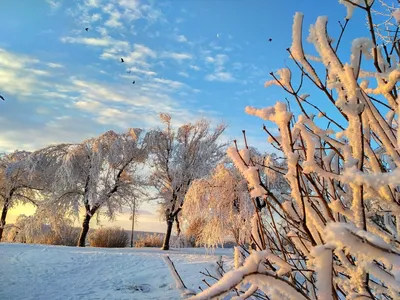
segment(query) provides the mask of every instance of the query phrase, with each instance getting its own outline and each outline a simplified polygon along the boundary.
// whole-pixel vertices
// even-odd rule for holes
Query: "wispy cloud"
[[[46,0],[46,1],[50,6],[52,10],[57,10],[62,6],[62,2],[60,1],[50,0]]]
[[[166,58],[170,58],[175,60],[179,62],[181,62],[185,60],[189,60],[192,59],[192,55],[188,53],[169,52],[163,52],[162,55],[162,57]]]
[[[0,85],[2,88],[2,93],[6,93],[20,97],[31,95],[38,92],[43,89],[45,85],[40,78],[43,76],[47,76],[50,74],[47,70],[40,69],[40,62],[38,59],[22,54],[9,52],[4,49],[0,49]]]
[[[206,63],[210,63],[214,64],[217,70],[221,70],[225,68],[224,67],[225,63],[229,60],[229,57],[225,54],[219,54],[214,57],[208,56],[205,59]]]
[[[187,78],[189,77],[189,74],[185,72],[182,72],[182,71],[178,73],[179,75]]]
[[[227,71],[226,69],[226,65],[225,65],[229,59],[229,57],[225,54],[218,54],[214,57],[210,56],[206,56],[205,59],[205,63],[213,65],[214,69],[214,72],[205,76],[205,79],[208,81],[230,82],[232,82],[236,80],[231,72]]]
[[[195,71],[199,71],[201,68],[195,65],[190,65],[189,68],[195,70]]]
[[[154,76],[158,74],[156,72],[147,70],[139,69],[135,67],[129,67],[127,70],[128,73],[137,74],[143,74],[147,76]],[[125,77],[130,78],[130,76],[128,75],[122,75],[122,77]]]
[[[84,44],[94,46],[99,46],[104,47],[109,46],[113,43],[113,39],[109,37],[97,38],[74,37],[62,37],[61,40],[64,43],[69,43]]]
[[[177,41],[183,43],[188,41],[186,37],[183,35],[178,35],[176,38]]]
[[[100,3],[100,0],[85,0],[85,4],[86,6],[95,8],[99,7]]]
[[[184,86],[185,84],[181,82],[167,79],[161,78],[155,78],[154,81],[155,82],[168,85],[169,86],[178,89]]]
[[[206,80],[211,81],[228,82],[232,82],[236,80],[231,73],[227,72],[215,72],[217,73],[209,74],[205,77]]]
[[[153,5],[147,4],[143,4],[138,0],[113,0],[102,6],[101,1],[95,0],[85,0],[83,4],[79,4],[74,8],[69,10],[69,14],[76,17],[77,21],[83,24],[89,25],[99,20],[98,17],[92,17],[96,14],[92,10],[100,8],[103,15],[102,19],[105,20],[103,25],[112,28],[119,28],[128,26],[138,19],[144,19],[150,22],[164,21],[164,17],[160,10],[156,9]]]
[[[47,66],[51,68],[63,68],[64,66],[60,64],[54,63],[47,63]]]
[[[108,20],[105,22],[105,26],[112,27],[122,27],[122,22],[121,18],[122,16],[118,9],[114,7],[114,5],[110,3],[103,7],[103,12],[108,14],[109,16]]]

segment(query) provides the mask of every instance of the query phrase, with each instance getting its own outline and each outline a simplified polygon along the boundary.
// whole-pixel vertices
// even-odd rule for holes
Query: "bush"
[[[90,246],[95,247],[119,248],[122,248],[127,246],[129,238],[127,233],[121,228],[115,227],[110,227],[106,228],[101,228],[97,229],[90,234],[89,237]]]
[[[20,215],[17,219],[15,224],[6,226],[4,234],[4,240],[7,242],[13,242],[35,244],[63,245],[68,246],[76,246],[80,231],[80,228],[73,227],[66,223],[55,225],[44,224],[38,221],[38,218],[31,216]]]
[[[181,233],[180,235],[172,239],[173,240],[172,244],[173,248],[190,248],[199,247],[199,246],[196,242],[195,236],[183,234]]]
[[[163,243],[163,239],[164,239],[163,235],[159,234],[148,234],[138,237],[138,238],[135,242],[135,247],[162,247]]]

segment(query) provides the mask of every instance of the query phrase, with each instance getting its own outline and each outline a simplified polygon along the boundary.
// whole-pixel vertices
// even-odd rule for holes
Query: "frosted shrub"
[[[164,239],[163,235],[159,234],[144,234],[146,235],[141,235],[135,242],[135,247],[141,248],[142,247],[155,247],[159,248],[162,247],[163,243],[163,239]]]
[[[275,136],[267,126],[263,128],[281,158],[260,164],[249,159],[245,149],[229,148],[228,154],[246,179],[251,195],[257,207],[251,221],[251,233],[255,249],[244,261],[236,264],[236,269],[225,274],[217,283],[190,299],[221,299],[225,296],[236,299],[244,299],[256,295],[264,299],[400,299],[400,168],[399,111],[398,82],[400,75],[398,64],[400,53],[397,24],[388,32],[389,38],[379,47],[371,7],[378,1],[339,1],[347,7],[347,19],[351,18],[354,9],[361,9],[367,15],[369,37],[355,39],[350,47],[350,59],[340,56],[340,36],[335,42],[328,34],[326,17],[320,17],[310,28],[307,40],[314,48],[313,56],[306,55],[303,43],[303,15],[297,12],[294,18],[292,44],[288,51],[296,69],[285,68],[276,73],[266,86],[276,85],[285,90],[290,98],[289,103],[281,102],[266,108],[246,107],[246,112],[274,124],[279,130]],[[284,175],[289,189],[273,189],[267,184],[272,172]],[[303,91],[306,80],[314,86],[315,94],[309,95],[312,90]],[[348,20],[341,25],[343,34],[348,24]],[[298,85],[291,79],[299,73]],[[276,162],[280,162],[282,167],[277,167]]]
[[[127,246],[129,239],[129,237],[127,233],[124,229],[116,227],[105,227],[103,228],[99,228],[95,230],[89,234],[89,238],[90,246],[95,247],[120,248],[122,248]]]
[[[5,242],[14,242],[36,244],[62,245],[67,246],[75,246],[77,237],[79,236],[79,228],[72,227],[67,221],[59,224],[46,224],[42,222],[38,216],[30,216],[20,215],[14,224],[6,227],[5,236]]]

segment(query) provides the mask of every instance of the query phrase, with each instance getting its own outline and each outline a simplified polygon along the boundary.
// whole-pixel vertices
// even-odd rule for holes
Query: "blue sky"
[[[259,129],[262,122],[243,113],[245,105],[268,106],[285,97],[278,88],[263,89],[263,83],[270,78],[268,73],[291,63],[285,50],[291,43],[292,17],[297,10],[306,14],[306,27],[320,15],[329,14],[334,32],[338,30],[337,20],[342,20],[346,9],[335,1],[289,0],[285,1],[197,0],[150,1],[115,0],[43,1],[21,0],[4,0],[1,5],[0,16],[2,27],[0,34],[0,92],[8,101],[2,104],[0,124],[3,131],[0,140],[0,150],[10,151],[17,149],[33,150],[56,142],[76,142],[110,129],[122,131],[129,127],[152,127],[158,125],[158,112],[169,112],[178,124],[203,116],[209,117],[217,122],[223,120],[229,124],[228,138],[240,137],[242,128],[246,130],[256,146],[263,146],[264,135]],[[124,57],[126,63],[120,63],[120,57]]]
[[[169,112],[177,125],[205,116],[216,122],[225,121],[229,126],[225,138],[241,138],[241,129],[247,129],[250,143],[262,149],[267,149],[266,138],[261,129],[262,121],[244,113],[244,106],[249,105],[260,107],[271,106],[278,100],[284,100],[285,95],[277,86],[264,90],[263,83],[270,79],[269,72],[292,64],[285,49],[291,46],[291,29],[294,12],[300,11],[305,14],[305,35],[309,26],[320,15],[328,15],[333,37],[339,32],[338,20],[343,20],[346,13],[345,8],[336,1],[298,0],[275,1],[259,0],[174,0],[170,1],[100,0],[43,1],[39,0],[2,0],[0,6],[0,92],[7,100],[0,104],[0,124],[2,131],[0,138],[0,151],[34,150],[52,143],[81,141],[110,129],[124,131],[130,127],[150,128],[159,125],[158,112]],[[361,30],[367,35],[362,14],[357,11],[343,40],[343,51],[349,51],[351,39],[359,35]],[[122,56],[126,63],[119,62]]]

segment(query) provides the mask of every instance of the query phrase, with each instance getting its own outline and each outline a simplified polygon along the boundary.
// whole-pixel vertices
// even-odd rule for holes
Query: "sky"
[[[7,101],[0,103],[0,151],[35,150],[50,144],[65,142],[78,142],[111,129],[122,133],[133,126],[148,129],[161,125],[157,116],[161,112],[170,113],[176,126],[205,116],[215,123],[225,122],[228,126],[224,139],[241,139],[241,129],[246,130],[249,143],[262,150],[270,150],[262,129],[262,120],[244,114],[245,106],[267,107],[286,96],[279,88],[263,88],[264,81],[271,79],[269,72],[278,70],[286,65],[293,65],[285,49],[291,46],[291,29],[294,12],[300,11],[305,14],[305,35],[309,26],[319,15],[329,15],[332,36],[337,36],[339,29],[338,21],[344,19],[347,10],[335,0],[275,0],[183,0],[161,1],[119,0],[75,0],[67,1],[45,0],[0,0],[0,93]],[[153,206],[145,204],[139,224],[139,230],[163,231],[164,225],[160,222]],[[351,22],[352,28],[343,38],[344,51],[349,51],[351,39],[363,31],[367,35],[362,15],[356,13]],[[13,218],[25,208],[18,208],[10,213]],[[129,224],[126,214],[120,220]]]

